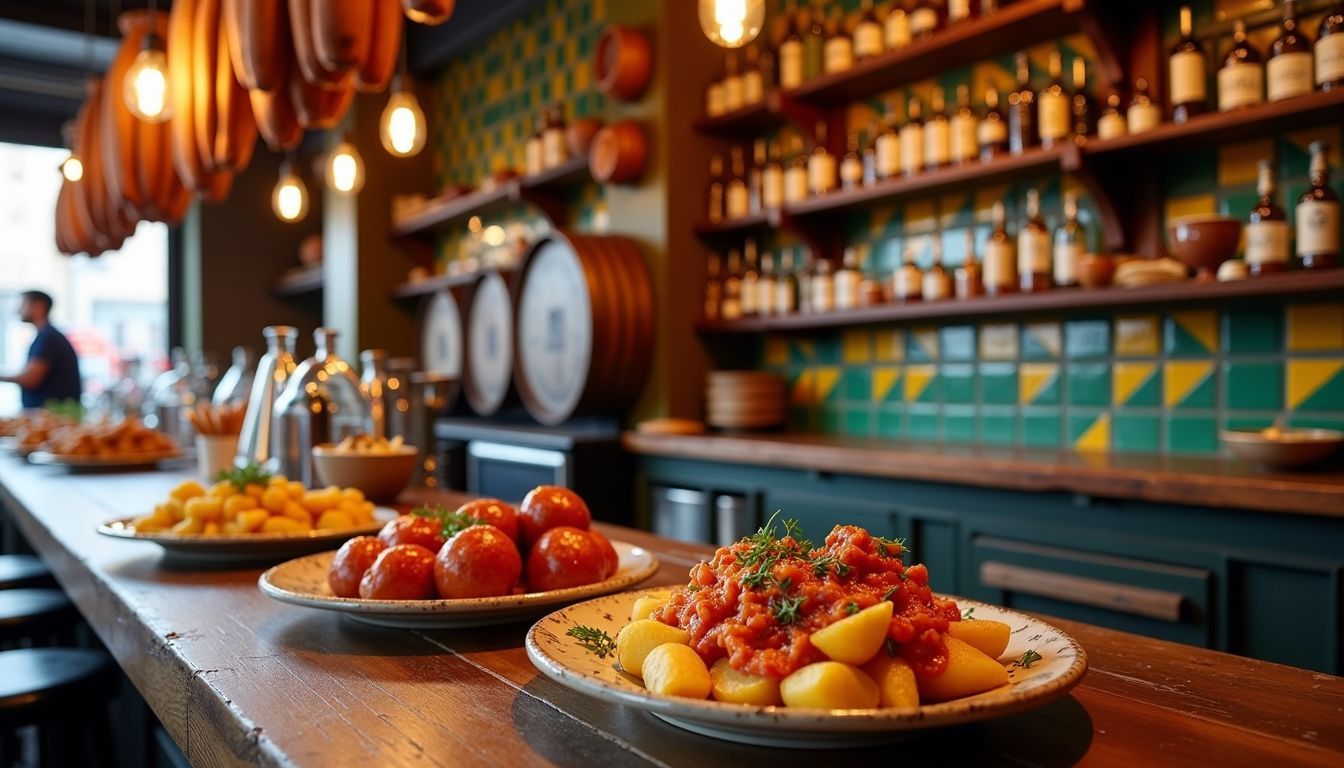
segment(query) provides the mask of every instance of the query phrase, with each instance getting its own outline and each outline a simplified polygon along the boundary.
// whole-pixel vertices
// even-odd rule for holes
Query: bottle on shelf
[[[798,251],[798,264],[795,270],[797,294],[797,311],[805,314],[813,312],[813,292],[812,288],[813,274],[813,261],[811,251],[805,247],[799,246]]]
[[[715,80],[706,87],[705,98],[706,96],[705,112],[707,117],[718,117],[726,112],[724,88],[721,80]]]
[[[901,128],[899,134],[902,173],[907,176],[913,176],[922,170],[924,158],[924,129],[921,103],[917,97],[912,97],[909,102],[906,122]]]
[[[875,143],[876,165],[878,179],[889,179],[900,175],[902,167],[899,134],[896,125],[896,101],[894,97],[887,99],[887,103],[882,132],[878,134]],[[893,9],[892,13],[899,12]]]
[[[933,0],[916,0],[909,19],[910,31],[912,40],[921,41],[931,39],[938,29],[940,24],[939,5]]]
[[[812,312],[820,314],[833,312],[835,308],[835,301],[834,278],[830,261],[824,257],[816,260],[810,279],[810,308]]]
[[[842,189],[849,190],[856,189],[862,186],[864,174],[863,159],[860,150],[860,141],[858,132],[851,131],[847,139],[847,150],[840,164],[839,172]]]
[[[742,76],[739,71],[737,54],[736,50],[730,50],[725,56],[725,74],[721,82],[723,89],[723,108],[725,112],[731,112],[741,109],[744,103],[744,85]]]
[[[741,313],[743,317],[754,317],[758,313],[756,301],[758,297],[759,274],[757,270],[757,247],[755,239],[749,238],[744,243],[743,266],[740,293]]]
[[[981,269],[976,253],[975,227],[968,227],[966,231],[966,254],[963,263],[957,267],[954,273],[955,293],[956,298],[962,300],[982,296],[984,291]]]
[[[1025,293],[1045,292],[1053,288],[1053,259],[1050,231],[1040,213],[1040,198],[1038,190],[1030,189],[1026,197],[1026,216],[1018,235],[1018,271],[1021,291]]]
[[[1298,265],[1307,269],[1339,267],[1341,221],[1339,196],[1329,184],[1328,148],[1324,142],[1318,141],[1310,144],[1309,149],[1311,158],[1309,173],[1311,188],[1301,195],[1296,206],[1297,244],[1296,250]]]
[[[780,208],[784,201],[784,171],[779,158],[777,141],[772,141],[767,144],[767,160],[762,170],[761,177],[761,200],[763,208],[767,210],[775,210]]]
[[[988,17],[997,14],[999,10],[999,0],[981,0],[980,5],[980,15],[983,17]]]
[[[719,318],[725,321],[734,321],[742,318],[741,292],[741,255],[737,249],[730,249],[727,260],[727,270],[723,282],[722,299],[719,311]]]
[[[883,28],[876,15],[873,0],[863,0],[860,10],[860,14],[854,27],[852,42],[854,58],[860,60],[879,55],[883,52]]]
[[[869,124],[866,134],[868,139],[863,148],[861,159],[862,171],[862,184],[869,187],[878,181],[877,147],[876,143],[880,132],[877,123],[874,121]]]
[[[1108,96],[1105,108],[1099,118],[1097,124],[1097,134],[1099,139],[1106,140],[1121,137],[1128,133],[1126,119],[1120,110],[1121,100],[1120,94],[1113,90]]]
[[[906,303],[922,300],[923,275],[916,262],[913,244],[907,241],[901,263],[892,276],[892,290],[893,300],[899,303]]]
[[[943,87],[934,87],[931,99],[931,115],[924,125],[924,165],[926,169],[933,170],[949,165],[951,160],[951,134],[950,121],[946,111],[945,96]]]
[[[1314,54],[1316,84],[1319,89],[1325,91],[1344,89],[1344,0],[1340,0],[1323,16],[1319,25]]]
[[[859,258],[862,277],[859,283],[859,307],[869,307],[878,305],[884,302],[884,291],[882,283],[871,270],[872,264],[869,257],[870,252],[866,248]]]
[[[803,79],[807,80],[824,73],[826,32],[825,27],[825,16],[821,0],[813,0],[808,17],[808,25],[803,38]]]
[[[1250,275],[1255,277],[1287,270],[1289,256],[1289,231],[1285,213],[1275,202],[1275,179],[1271,161],[1263,158],[1258,165],[1257,191],[1259,198],[1249,215],[1249,221],[1245,230],[1245,259]]]
[[[524,175],[536,175],[544,170],[544,160],[543,137],[545,130],[545,117],[544,112],[538,114],[535,122],[536,128],[532,135],[526,140],[524,150]]]
[[[760,275],[756,284],[756,293],[755,308],[757,316],[766,317],[776,314],[774,307],[777,289],[777,280],[774,267],[774,256],[768,252],[761,255],[761,266]]]
[[[722,277],[722,259],[718,253],[714,253],[709,256],[707,268],[707,274],[705,288],[703,313],[706,320],[719,320],[723,288]]]
[[[1150,131],[1158,127],[1162,118],[1161,111],[1151,98],[1148,92],[1148,81],[1144,78],[1138,78],[1135,83],[1135,89],[1127,109],[1126,117],[1128,133],[1136,135]]]
[[[1170,51],[1168,61],[1168,91],[1173,121],[1184,124],[1190,117],[1206,112],[1207,92],[1205,56],[1202,46],[1193,36],[1191,8],[1183,5],[1180,9],[1180,38]]]
[[[725,194],[724,217],[728,220],[734,220],[746,217],[750,212],[749,196],[742,147],[734,146],[731,150],[731,172],[725,187]]]
[[[1010,152],[1017,155],[1036,145],[1038,140],[1036,97],[1030,83],[1030,63],[1026,52],[1018,52],[1016,56],[1016,72],[1018,88],[1009,95],[1008,120]]]
[[[759,49],[756,45],[752,44],[746,48],[745,55],[746,64],[741,76],[742,86],[742,105],[747,106],[761,103],[764,99],[766,77],[764,71]]]
[[[569,155],[566,123],[563,103],[556,101],[552,107],[543,138],[543,160],[546,168],[551,168],[561,165],[569,159]]]
[[[896,50],[908,46],[912,40],[909,15],[906,10],[903,2],[897,2],[889,9],[883,24],[883,42],[886,50]]]
[[[1261,56],[1248,41],[1245,23],[1241,18],[1234,21],[1234,33],[1231,47],[1225,55],[1217,76],[1219,111],[1225,112],[1264,103],[1265,67]]]
[[[954,293],[952,278],[943,266],[943,251],[942,232],[937,232],[934,236],[931,244],[932,254],[932,263],[929,269],[923,273],[921,291],[922,299],[926,301],[940,301],[952,298]]]
[[[841,267],[834,273],[834,306],[837,311],[851,310],[859,307],[860,301],[860,295],[859,286],[862,276],[860,271],[857,250],[853,247],[847,247],[843,253]]]
[[[1072,63],[1073,71],[1072,112],[1072,130],[1073,140],[1080,144],[1085,142],[1087,136],[1091,135],[1094,130],[1094,120],[1095,106],[1091,95],[1087,87],[1087,72],[1086,61],[1080,56],[1076,56]]]
[[[962,84],[957,87],[957,107],[950,120],[950,161],[957,164],[965,164],[975,159],[979,153],[977,132],[979,121],[970,103],[970,89],[968,85]]]
[[[815,147],[807,162],[808,191],[813,195],[824,195],[834,190],[837,183],[837,165],[835,157],[827,149],[827,132],[825,120],[817,120],[815,134]]]
[[[1314,90],[1313,57],[1312,43],[1305,33],[1299,30],[1295,0],[1284,0],[1280,33],[1270,45],[1266,70],[1267,97],[1270,102],[1311,94]]]
[[[947,17],[949,26],[971,20],[973,16],[972,5],[971,0],[947,0]]]
[[[1013,241],[1006,228],[1006,211],[1002,201],[995,201],[992,213],[993,229],[985,245],[982,272],[984,292],[990,296],[995,296],[1017,292],[1019,284],[1017,269],[1018,264]]]
[[[777,54],[779,82],[780,87],[786,90],[795,88],[802,84],[805,70],[804,57],[804,45],[796,23],[797,19],[796,7],[791,3],[787,11],[787,33],[784,40],[780,43]]]
[[[854,62],[854,57],[853,39],[844,31],[841,16],[842,10],[838,7],[833,7],[831,15],[826,24],[826,38],[824,48],[823,70],[827,74],[833,74],[846,71],[852,67]]]
[[[723,175],[723,159],[721,155],[713,154],[710,160],[710,177],[707,192],[707,218],[710,223],[715,224],[721,223],[725,216],[725,193]]]
[[[808,156],[804,149],[801,137],[794,136],[792,157],[783,174],[783,200],[786,204],[801,202],[807,199],[809,186],[808,169]]]
[[[1076,193],[1069,192],[1065,194],[1063,206],[1064,219],[1060,226],[1056,228],[1054,236],[1053,271],[1055,287],[1072,287],[1078,285],[1078,268],[1086,246],[1086,233],[1078,219],[1078,203]]]
[[[753,160],[748,172],[747,181],[748,205],[748,213],[753,215],[761,213],[764,209],[764,170],[768,162],[767,153],[767,144],[765,138],[757,138],[753,143]]]
[[[1059,145],[1069,137],[1071,130],[1071,99],[1064,84],[1062,69],[1062,53],[1057,50],[1050,52],[1048,69],[1051,81],[1038,95],[1038,133],[1041,146],[1048,149]]]
[[[995,88],[989,88],[985,95],[985,113],[977,127],[977,142],[979,146],[979,156],[982,161],[988,161],[1009,152],[1008,129],[1008,120],[1000,106],[999,91]]]
[[[779,273],[775,283],[775,295],[772,306],[773,314],[777,316],[791,314],[797,311],[798,293],[798,280],[794,270],[794,259],[792,250],[781,250],[779,256]]]

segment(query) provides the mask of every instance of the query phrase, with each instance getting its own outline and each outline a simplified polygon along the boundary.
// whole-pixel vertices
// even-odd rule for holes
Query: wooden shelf
[[[1231,282],[1203,283],[1192,280],[1181,283],[1137,288],[1069,289],[1037,294],[1017,294],[1001,297],[904,304],[887,304],[849,311],[823,314],[797,314],[778,317],[745,319],[737,321],[701,321],[695,328],[703,335],[758,333],[768,331],[793,331],[916,320],[1032,314],[1067,310],[1178,304],[1344,293],[1344,268],[1309,272],[1299,272]]]
[[[390,292],[390,298],[397,300],[418,299],[445,289],[469,285],[475,282],[482,273],[489,272],[498,272],[506,281],[510,280],[514,270],[510,269],[486,269],[452,275],[448,274],[436,275],[422,280],[410,281],[400,284]]]
[[[694,230],[696,236],[708,242],[719,242],[743,237],[770,228],[780,227],[783,223],[778,213],[769,211],[733,219],[726,219],[718,223],[702,222],[695,225]]]
[[[694,130],[702,134],[743,138],[757,136],[785,123],[786,119],[777,107],[772,107],[770,99],[713,117],[701,117],[693,123]]]
[[[404,237],[433,233],[450,229],[473,216],[480,215],[510,203],[527,202],[537,206],[553,221],[557,220],[564,196],[570,190],[592,181],[588,168],[588,157],[582,156],[573,158],[560,165],[532,176],[517,177],[455,197],[431,200],[415,214],[393,223],[391,228],[393,236]]]
[[[323,288],[323,268],[320,263],[312,266],[295,268],[288,271],[277,281],[272,291],[276,297],[289,298],[319,294]]]

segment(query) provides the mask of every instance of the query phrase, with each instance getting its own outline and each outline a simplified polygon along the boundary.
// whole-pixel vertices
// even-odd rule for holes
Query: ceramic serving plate
[[[334,552],[326,552],[296,559],[271,568],[260,576],[259,586],[264,593],[280,601],[308,607],[338,611],[364,623],[394,628],[449,629],[501,624],[533,616],[559,605],[627,589],[651,577],[659,567],[658,560],[646,550],[621,541],[611,540],[619,556],[619,568],[615,575],[601,582],[572,588],[499,597],[445,600],[368,600],[335,597],[326,581]]]
[[[134,518],[122,518],[106,522],[97,529],[100,534],[116,538],[151,542],[163,548],[167,560],[182,565],[217,565],[273,562],[339,546],[353,536],[375,534],[388,521],[396,517],[396,510],[379,507],[374,510],[374,522],[370,525],[336,529],[324,529],[298,533],[202,534],[180,534],[169,531],[141,532],[134,527]]]
[[[1087,667],[1086,655],[1077,642],[1057,628],[1024,614],[963,598],[955,598],[962,610],[974,608],[974,618],[1002,621],[1012,626],[1011,640],[1001,660],[1009,669],[1010,684],[976,696],[909,709],[830,710],[744,705],[652,694],[639,681],[620,670],[613,656],[599,658],[566,633],[577,624],[597,628],[614,637],[627,622],[635,599],[646,594],[661,598],[671,595],[673,587],[606,596],[564,608],[537,621],[525,637],[528,657],[543,674],[568,687],[604,701],[645,710],[671,724],[699,734],[746,744],[798,748],[832,748],[876,743],[901,738],[916,730],[959,724],[1003,716],[1035,708],[1065,694],[1082,679]],[[1042,657],[1025,668],[1012,663],[1030,649]]]
[[[86,456],[57,454],[46,451],[36,451],[29,454],[27,458],[30,463],[41,465],[61,466],[79,470],[102,470],[143,468],[156,466],[157,462],[180,458],[183,454],[179,451],[145,454],[128,454],[116,456]]]

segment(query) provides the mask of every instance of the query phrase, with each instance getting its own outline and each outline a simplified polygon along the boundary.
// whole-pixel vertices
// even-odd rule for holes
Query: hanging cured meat
[[[349,82],[338,89],[330,89],[314,85],[305,78],[300,67],[296,65],[291,67],[288,79],[288,96],[298,123],[303,129],[328,129],[337,126],[353,100],[354,90]]]
[[[415,22],[432,26],[441,24],[451,18],[455,5],[455,0],[402,0],[406,16]]]
[[[328,71],[341,71],[350,70],[362,65],[368,58],[373,30],[375,2],[368,0],[323,0],[311,3],[314,54],[320,65]]]
[[[209,73],[201,71],[197,65],[201,59],[195,55],[195,39],[199,15],[214,8],[218,17],[218,2],[211,3],[207,0],[177,0],[173,4],[168,26],[167,45],[170,95],[174,109],[168,124],[173,165],[183,184],[209,202],[217,202],[225,197],[231,187],[233,174],[229,169],[213,170],[215,164],[213,130],[206,145],[209,152],[209,165],[198,141],[197,118],[197,99],[207,95],[213,100],[216,82],[212,76],[218,68],[217,59],[212,60]]]
[[[387,87],[395,71],[402,40],[403,29],[402,12],[397,0],[374,0],[373,5],[371,41],[367,57],[356,72],[355,87],[362,92],[380,92]]]
[[[287,0],[222,0],[222,27],[231,58],[233,69],[239,83],[249,90],[271,91],[283,88],[285,64],[291,44],[287,23]]]
[[[338,90],[349,88],[351,75],[350,68],[329,69],[323,65],[317,54],[315,38],[314,6],[328,2],[330,0],[289,0],[288,4],[294,55],[300,73],[305,81],[314,86]]]
[[[249,96],[233,74],[232,65],[221,30],[221,0],[198,0],[194,14],[191,57],[194,79],[192,102],[194,114],[193,130],[202,167],[210,171],[242,171],[250,160],[256,135]]]

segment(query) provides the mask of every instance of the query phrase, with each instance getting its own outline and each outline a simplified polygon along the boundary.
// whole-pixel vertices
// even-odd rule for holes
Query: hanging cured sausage
[[[291,44],[287,23],[287,0],[222,0],[222,19],[221,24],[238,82],[249,90],[273,91],[284,86],[284,70]]]
[[[213,102],[215,79],[209,76],[217,67],[217,60],[210,67],[211,73],[201,72],[197,66],[201,59],[195,55],[195,40],[199,15],[214,7],[217,19],[218,3],[207,0],[177,0],[173,4],[169,21],[167,43],[170,95],[174,109],[168,122],[173,165],[185,185],[208,202],[217,202],[225,197],[231,187],[233,174],[228,168],[214,171],[214,141],[207,142],[210,161],[208,166],[198,138],[197,121],[198,115],[197,100],[207,94]]]
[[[294,56],[299,72],[307,83],[314,86],[339,90],[350,87],[350,68],[329,69],[323,65],[317,54],[314,30],[314,6],[328,2],[328,0],[289,0],[288,4]]]
[[[388,86],[395,71],[402,40],[403,28],[402,12],[397,0],[374,0],[371,42],[368,55],[356,72],[355,87],[362,92],[381,92]]]

